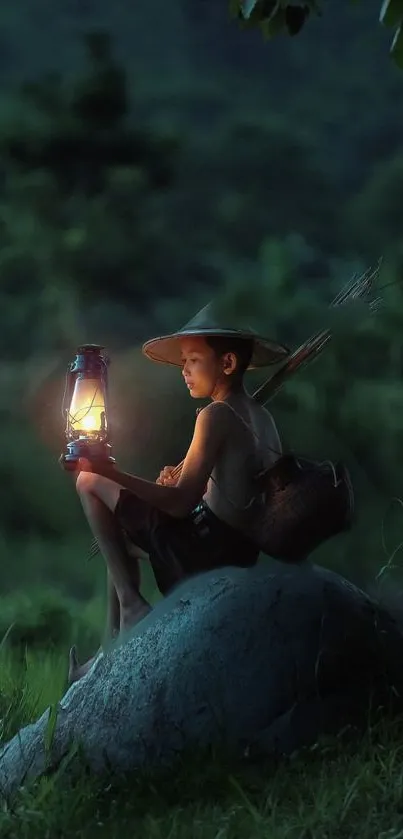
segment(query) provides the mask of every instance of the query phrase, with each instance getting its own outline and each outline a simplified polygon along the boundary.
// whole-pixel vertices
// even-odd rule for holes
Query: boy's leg
[[[138,558],[128,553],[126,543],[121,529],[113,514],[120,494],[121,486],[112,481],[92,473],[81,472],[77,478],[76,487],[87,519],[91,529],[98,542],[102,554],[107,564],[108,581],[107,596],[107,617],[106,634],[108,641],[136,623],[150,611],[151,607],[140,593],[140,571]],[[75,647],[70,650],[68,680],[70,684],[85,675],[91,667],[102,648],[84,664],[80,665]]]
[[[176,538],[172,541],[171,527],[166,530],[166,521],[161,525],[156,511],[129,492],[122,502],[121,493],[123,488],[112,480],[87,472],[80,472],[76,486],[88,521],[107,565],[119,605],[119,627],[120,632],[134,625],[152,609],[140,593],[140,559],[146,555],[150,561],[159,591],[165,596],[186,574],[180,558],[184,551],[188,554],[191,546],[181,534],[179,547]],[[74,650],[70,668],[73,681],[76,672],[84,675],[77,661]],[[108,626],[112,626],[115,614],[113,602],[110,598]],[[130,552],[123,532],[130,532]],[[186,529],[185,522],[180,521],[180,530]],[[118,517],[115,511],[119,501]],[[136,532],[140,545],[136,544]],[[175,525],[179,526],[179,520],[175,520]],[[94,659],[86,663],[91,666]]]
[[[115,587],[112,579],[108,570],[107,575],[107,618],[105,632],[106,642],[112,640],[118,636],[120,628],[120,606]],[[70,685],[81,678],[87,673],[98,656],[102,651],[102,645],[98,650],[94,656],[81,665],[78,659],[76,647],[74,645],[70,651],[69,660],[68,681]]]
[[[107,618],[105,631],[106,641],[112,640],[118,636],[120,629],[120,605],[114,582],[108,569],[107,571]]]
[[[115,589],[120,611],[119,622],[120,631],[127,629],[143,617],[150,611],[151,607],[140,593],[140,572],[138,559],[129,555],[122,530],[114,515],[115,508],[119,498],[121,487],[110,479],[91,473],[81,472],[78,477],[76,485],[84,511],[92,531],[98,542],[101,552],[105,559],[110,577]],[[110,607],[109,621],[116,619],[116,604]]]

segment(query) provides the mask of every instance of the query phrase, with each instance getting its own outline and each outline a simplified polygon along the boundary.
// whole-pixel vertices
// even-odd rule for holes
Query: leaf
[[[241,0],[241,15],[243,19],[252,22],[262,22],[268,19],[276,12],[280,5],[280,0]]]
[[[240,0],[229,0],[229,13],[231,18],[237,18],[242,17],[241,4]]]
[[[245,19],[249,19],[253,11],[258,4],[260,0],[241,0],[240,5],[242,15]]]
[[[284,32],[287,31],[285,9],[280,7],[270,16],[270,18],[261,24],[261,29],[266,40]]]
[[[390,52],[397,66],[401,69],[403,69],[403,30],[401,24],[396,32],[392,43]]]
[[[52,747],[55,731],[58,716],[58,712],[59,708],[57,703],[51,705],[49,715],[45,732],[44,739],[45,750],[48,754],[50,752]]]
[[[285,20],[288,31],[291,36],[295,36],[300,32],[306,21],[310,13],[310,9],[308,5],[300,6],[290,5],[285,8]]]
[[[399,26],[403,19],[403,0],[384,0],[381,7],[379,18],[380,21],[383,25],[392,27]]]

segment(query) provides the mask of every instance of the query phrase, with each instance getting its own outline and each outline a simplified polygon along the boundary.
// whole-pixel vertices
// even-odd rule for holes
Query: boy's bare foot
[[[81,665],[79,664],[76,647],[74,646],[70,649],[69,659],[68,684],[70,685],[82,678],[90,669],[102,650],[102,648],[92,657],[88,661]]]
[[[121,607],[120,612],[120,634],[125,632],[131,628],[152,611],[152,607],[142,598],[134,604],[128,607]],[[102,646],[95,655],[91,657],[88,661],[80,665],[77,654],[77,650],[74,644],[70,650],[69,657],[68,684],[70,685],[77,681],[87,674],[102,651]]]

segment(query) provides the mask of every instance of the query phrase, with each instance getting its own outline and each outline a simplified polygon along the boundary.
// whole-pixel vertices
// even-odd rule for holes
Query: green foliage
[[[391,257],[401,251],[400,233],[402,226],[401,190],[403,185],[403,154],[399,152],[388,160],[379,162],[373,169],[364,187],[353,199],[349,208],[349,217],[354,225],[356,240],[373,255],[385,252]]]
[[[380,22],[386,26],[390,26],[395,27],[399,26],[403,18],[403,5],[402,0],[384,0],[381,7],[380,14]]]
[[[108,37],[94,32],[87,40],[89,66],[82,78],[65,87],[59,78],[45,76],[42,81],[22,87],[19,107],[3,111],[0,127],[0,160],[5,174],[0,197],[0,269],[2,278],[0,300],[5,317],[0,342],[1,356],[26,357],[37,347],[59,351],[75,346],[78,334],[89,326],[79,307],[99,298],[106,307],[112,297],[117,304],[129,298],[139,305],[147,304],[152,294],[166,284],[163,267],[170,259],[171,249],[168,236],[163,239],[160,234],[164,208],[158,195],[170,185],[177,148],[176,136],[151,133],[146,125],[133,127],[127,115],[126,73],[112,58]],[[11,348],[12,338],[18,332],[18,345]],[[149,283],[150,273],[154,275],[153,284]]]
[[[380,13],[380,21],[386,26],[392,27],[396,29],[391,48],[391,54],[395,62],[400,69],[403,67],[403,5],[402,0],[383,0]]]
[[[305,2],[287,2],[287,0],[230,0],[230,9],[245,25],[259,25],[265,37],[270,37],[282,33],[287,33],[292,36],[297,35],[305,24],[311,12],[319,13],[319,5],[317,0],[305,0]]]
[[[295,127],[292,132],[282,121],[260,116],[248,119],[247,115],[228,124],[215,154],[214,165],[218,168],[221,186],[219,199],[211,209],[217,238],[224,245],[243,256],[253,256],[266,236],[284,236],[290,231],[297,231],[309,243],[315,237],[318,247],[336,248],[340,227],[338,206],[339,190],[327,167],[321,165],[316,158],[313,144],[304,130]]]
[[[403,68],[403,27],[401,24],[396,31],[393,39],[391,49],[391,53],[397,65],[400,69]]]
[[[100,628],[90,623],[86,614],[76,601],[67,599],[57,590],[33,588],[28,592],[18,591],[1,599],[0,640],[3,647],[25,656],[27,649],[34,652],[66,649],[66,656],[70,645],[80,639],[80,644],[89,651],[99,644]]]
[[[229,0],[230,14],[240,21],[242,28],[259,27],[265,39],[282,34],[293,36],[298,35],[314,12],[317,16],[322,13],[323,3],[319,0],[265,0]],[[399,69],[403,67],[403,5],[402,0],[383,0],[379,17],[382,24],[396,29],[390,52]],[[358,0],[349,0],[353,3]]]

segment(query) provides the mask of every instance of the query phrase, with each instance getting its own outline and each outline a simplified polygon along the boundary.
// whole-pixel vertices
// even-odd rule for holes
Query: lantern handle
[[[73,392],[73,382],[74,378],[73,369],[73,364],[70,362],[67,367],[65,379],[65,384],[62,402],[62,416],[65,421],[69,412],[69,408]]]
[[[105,404],[107,407],[107,422],[106,437],[107,441],[110,441],[112,436],[111,425],[111,413],[109,407],[110,404],[109,399],[109,383],[107,373],[108,367],[110,363],[110,359],[106,354],[101,356],[104,369],[104,384]],[[105,421],[105,415],[103,418],[103,424]]]
[[[91,353],[98,354],[100,362],[108,366],[110,362],[110,359],[106,353],[101,351],[105,350],[105,345],[95,344],[81,344],[77,349],[77,354],[83,354],[83,355]]]

